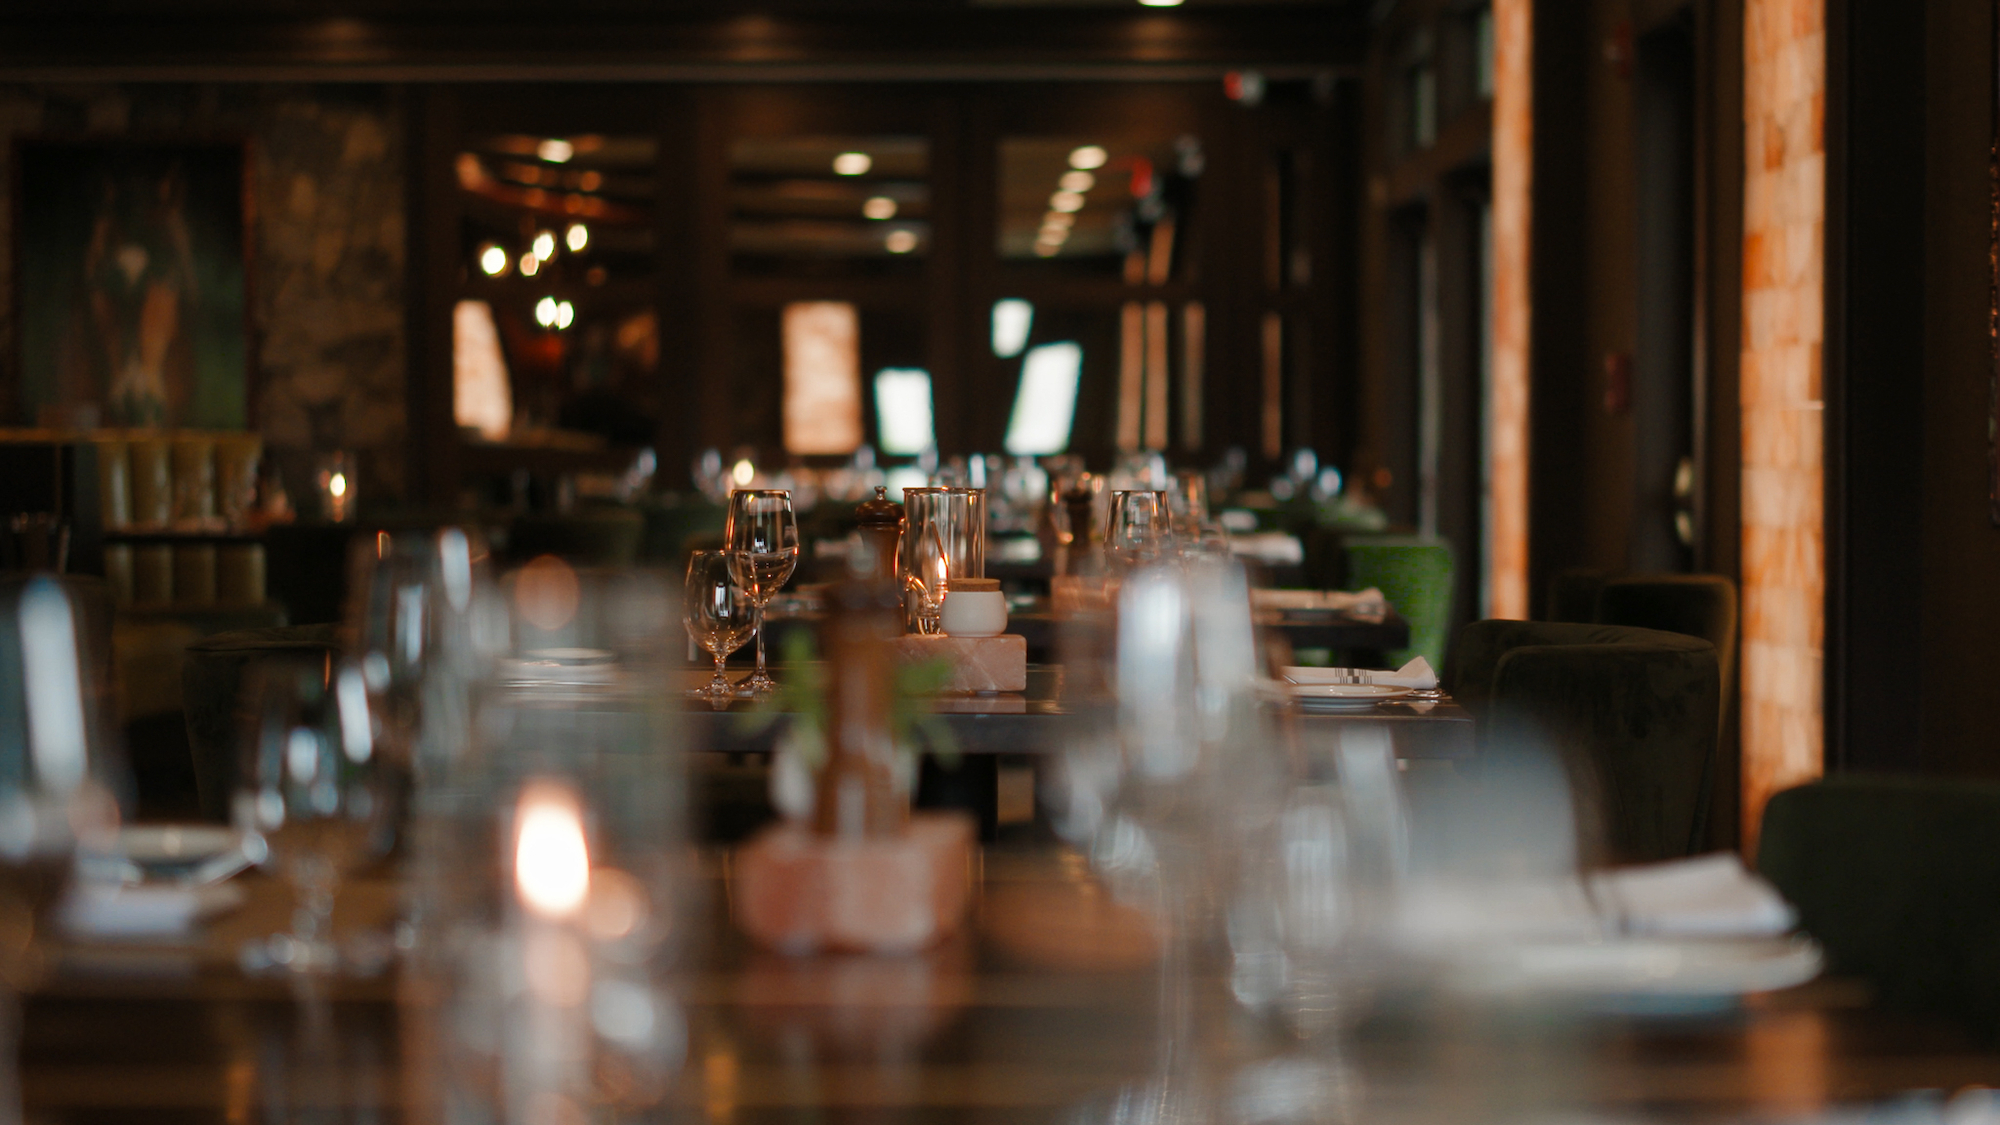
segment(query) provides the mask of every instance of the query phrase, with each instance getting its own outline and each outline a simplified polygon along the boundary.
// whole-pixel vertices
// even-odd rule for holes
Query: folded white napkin
[[[1418,656],[1394,671],[1288,666],[1280,670],[1284,679],[1294,684],[1303,685],[1358,682],[1367,684],[1402,687],[1426,691],[1435,690],[1439,685],[1439,679],[1424,657]]]
[[[1684,860],[1611,870],[1592,877],[1592,888],[1601,910],[1611,912],[1624,932],[1660,936],[1734,936],[1783,934],[1796,925],[1796,913],[1767,881],[1747,871],[1736,853],[1718,853]]]
[[[1386,599],[1378,588],[1370,587],[1359,591],[1292,589],[1255,589],[1251,591],[1253,609],[1264,611],[1325,611],[1340,612],[1360,620],[1380,621],[1390,609]]]
[[[1403,889],[1393,925],[1400,940],[1421,948],[1471,946],[1507,942],[1573,941],[1624,936],[1669,937],[1768,937],[1785,933],[1796,924],[1796,913],[1767,882],[1747,871],[1733,852],[1612,870],[1588,878],[1552,877],[1512,880],[1417,879]]]
[[[198,920],[233,909],[244,901],[244,891],[235,883],[225,883],[196,888],[176,886],[87,886],[78,888],[64,900],[57,918],[63,930],[72,936],[88,938],[133,938],[185,936]]]
[[[1298,565],[1304,562],[1303,544],[1297,537],[1287,533],[1274,531],[1246,534],[1231,534],[1229,542],[1231,551],[1235,554],[1267,563],[1283,565]]]

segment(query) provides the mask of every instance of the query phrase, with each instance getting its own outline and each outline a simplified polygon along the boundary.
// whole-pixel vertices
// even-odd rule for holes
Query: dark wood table
[[[1157,979],[1148,930],[1106,897],[1075,853],[1032,842],[989,850],[970,931],[919,957],[785,959],[749,948],[724,921],[720,860],[706,861],[705,912],[686,929],[695,938],[665,982],[687,1020],[685,1062],[657,1108],[621,1120],[733,1123],[1139,1121],[1158,1067]],[[1672,1019],[1527,1005],[1472,1006],[1385,996],[1363,1006],[1350,1032],[1301,1038],[1280,1020],[1236,1006],[1212,957],[1191,978],[1189,1032],[1173,1054],[1173,1081],[1260,1116],[1211,1114],[1207,1120],[1420,1122],[1426,1125],[1504,1121],[1793,1121],[1838,1105],[2000,1082],[2000,1055],[1941,1023],[1874,1010],[1863,987],[1828,981]],[[241,975],[230,954],[242,940],[282,927],[290,903],[282,886],[250,874],[248,905],[187,944],[65,947],[25,1005],[22,1081],[29,1121],[60,1125],[92,1123],[393,1122],[433,1120],[437,1057],[411,983],[391,975],[307,987]],[[396,897],[394,884],[371,880],[343,891],[336,923],[348,932],[386,926]]]
[[[1027,692],[939,697],[935,704],[961,756],[948,770],[927,755],[919,778],[918,801],[923,806],[962,808],[976,815],[984,838],[992,840],[999,824],[1000,762],[1004,756],[1026,757],[1032,765],[1091,731],[1093,722],[1110,720],[1104,703],[1077,699],[1061,665],[1029,665]],[[1338,714],[1288,714],[1292,730],[1302,734],[1329,733],[1358,722],[1387,725],[1398,759],[1454,762],[1469,759],[1476,752],[1472,714],[1447,697],[1436,701],[1387,703],[1363,710]],[[682,700],[682,719],[691,748],[740,761],[746,755],[763,755],[774,751],[783,723],[755,724],[752,702],[737,699],[720,705],[685,697],[685,689],[707,683],[709,670],[688,670],[673,686]],[[782,681],[787,670],[777,666],[772,674]]]

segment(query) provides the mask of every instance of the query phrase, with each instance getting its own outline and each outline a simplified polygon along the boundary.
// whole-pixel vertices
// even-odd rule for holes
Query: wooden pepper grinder
[[[854,575],[858,579],[898,586],[899,555],[900,541],[906,521],[903,506],[887,498],[885,486],[877,486],[875,497],[858,505],[855,511],[861,540],[872,559],[872,565],[867,572]]]
[[[827,761],[819,774],[813,824],[817,835],[847,839],[900,835],[908,823],[909,802],[896,788],[894,766],[896,749],[890,724],[894,659],[890,642],[901,634],[900,599],[892,582],[858,580],[836,585],[827,594],[827,615],[822,627],[822,647],[827,671],[826,724]]]

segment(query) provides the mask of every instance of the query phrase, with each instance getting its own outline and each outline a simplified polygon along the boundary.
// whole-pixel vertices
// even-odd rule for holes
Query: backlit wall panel
[[[1826,82],[1824,0],[1745,0],[1745,144],[1742,349],[1740,359],[1742,458],[1742,739],[1744,840],[1751,850],[1764,803],[1772,793],[1820,775],[1823,749],[1822,676],[1824,578],[1821,368],[1825,191],[1823,124]]]
[[[1533,142],[1532,52],[1533,0],[1494,0],[1495,39],[1492,159],[1492,313],[1487,462],[1489,616],[1525,620],[1529,610],[1528,547],[1528,460],[1530,325],[1531,209]]]

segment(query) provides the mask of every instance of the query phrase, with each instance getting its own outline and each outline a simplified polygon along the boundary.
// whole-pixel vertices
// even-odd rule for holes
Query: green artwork
[[[247,350],[244,149],[240,143],[153,143],[29,141],[17,147],[16,278],[21,354],[20,422],[33,423],[50,407],[96,406],[105,425],[240,429],[246,425]]]

